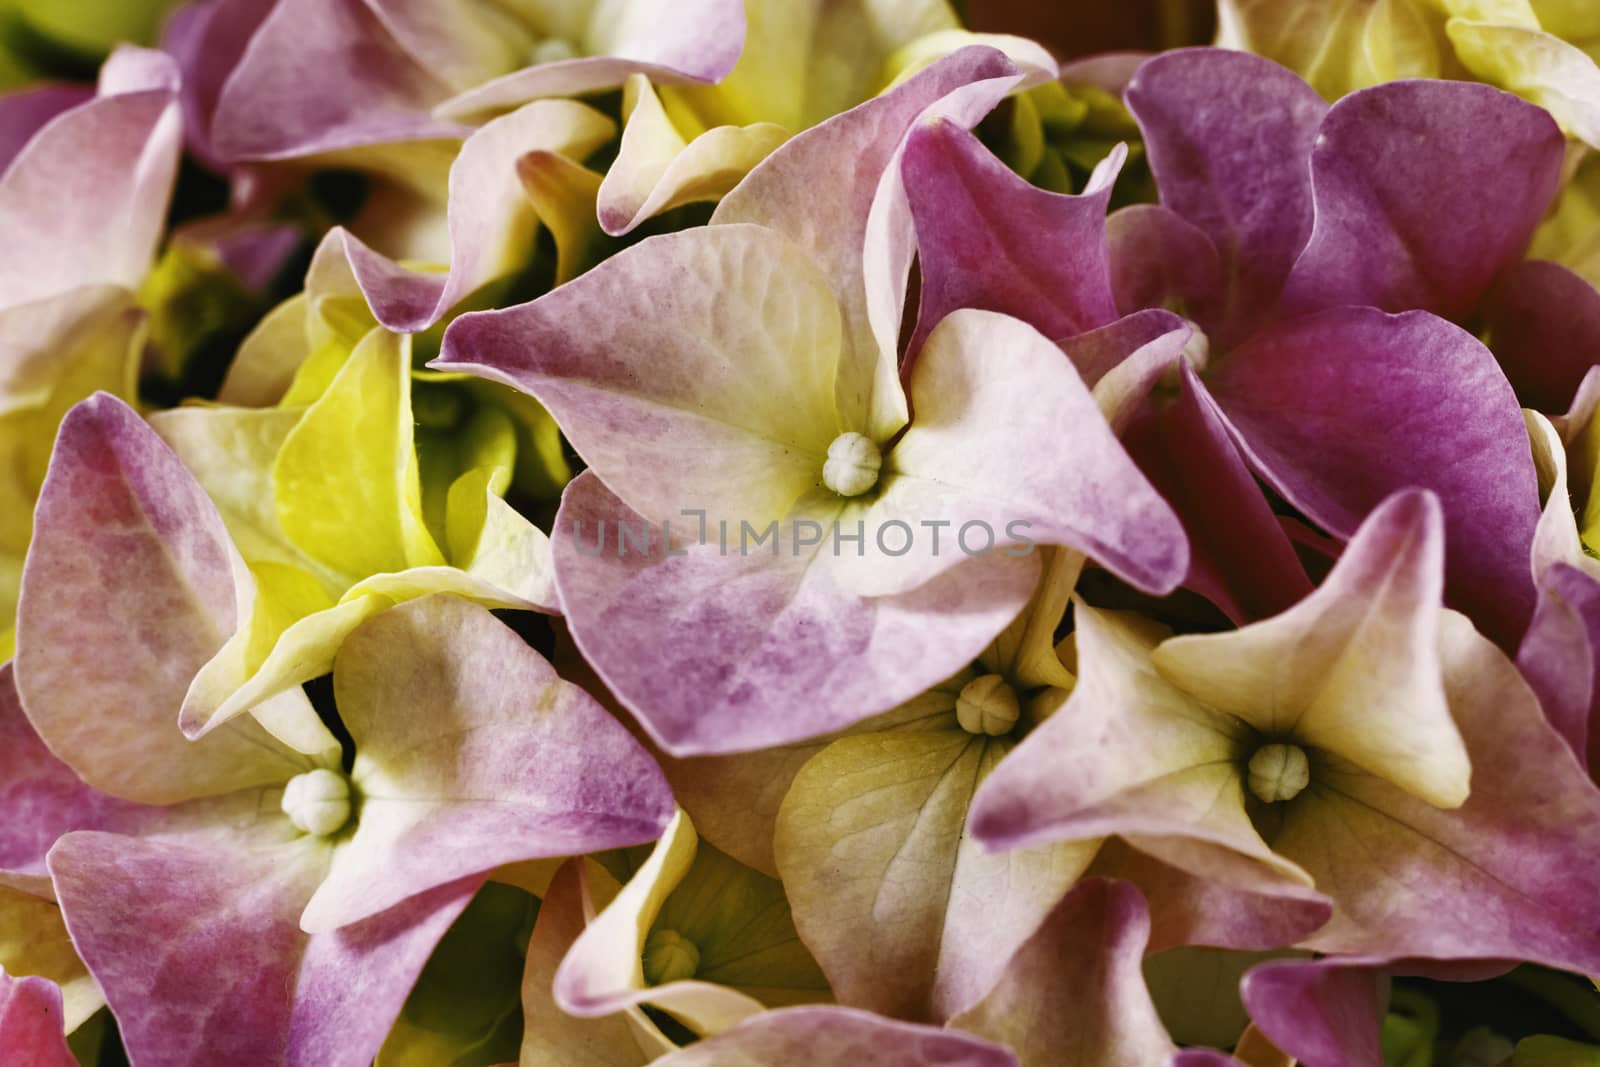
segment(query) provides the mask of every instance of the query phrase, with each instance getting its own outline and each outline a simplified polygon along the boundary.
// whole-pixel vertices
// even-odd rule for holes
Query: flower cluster
[[[0,443],[0,1065],[379,1067],[935,1067],[1578,1067],[1599,1061],[1600,865],[1600,164],[1600,7],[1558,0],[1220,0],[1215,45],[1062,60],[1027,37],[968,31],[946,0],[17,0],[0,23]]]

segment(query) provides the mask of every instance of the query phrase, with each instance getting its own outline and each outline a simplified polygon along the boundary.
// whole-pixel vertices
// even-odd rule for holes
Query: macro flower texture
[[[1117,7],[1015,0],[4,0],[0,16],[0,1067],[1600,1067],[1600,6],[1586,0],[1150,0]]]

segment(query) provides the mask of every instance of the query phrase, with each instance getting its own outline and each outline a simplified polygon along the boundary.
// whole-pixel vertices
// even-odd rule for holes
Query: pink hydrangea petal
[[[922,289],[917,325],[908,351],[916,353],[936,325],[956,308],[978,308],[1023,318],[1053,340],[1067,338],[1107,324],[1116,318],[1105,241],[1106,212],[1115,178],[1127,156],[1121,145],[1097,169],[1081,196],[1058,195],[1030,185],[1004,165],[970,133],[948,120],[918,123],[907,136],[901,168],[916,230]]]
[[[76,1067],[78,1061],[66,1043],[61,990],[53,983],[41,977],[14,978],[0,970],[0,1049],[4,1050],[8,1067]]]
[[[299,912],[326,868],[326,847],[284,839],[282,831],[263,826],[192,838],[138,838],[91,832],[68,834],[52,849],[49,864],[69,930],[86,964],[105,992],[131,1060],[179,1067],[208,1067],[219,1062],[281,1063],[288,1067],[362,1067],[370,1063],[433,946],[473,894],[479,880],[451,883],[363,923],[327,934],[307,935],[299,929]]]
[[[971,661],[1017,615],[1032,593],[1038,569],[1034,556],[1011,558],[999,552],[970,560],[911,593],[877,598],[860,598],[839,588],[812,552],[790,553],[794,530],[781,529],[777,553],[762,547],[742,556],[735,541],[723,557],[714,524],[707,543],[664,559],[659,525],[648,535],[650,548],[618,548],[618,522],[637,540],[643,524],[588,471],[568,486],[554,536],[558,584],[568,624],[584,656],[655,741],[673,755],[703,755],[768,747],[826,733],[888,709],[929,688]],[[607,530],[604,546],[595,543],[603,520]]]
[[[1370,308],[1341,308],[1273,326],[1224,358],[1206,381],[1254,467],[1310,519],[1337,536],[1349,538],[1363,517],[1389,493],[1410,487],[1431,488],[1444,504],[1447,529],[1447,598],[1504,645],[1513,646],[1531,617],[1535,596],[1528,562],[1539,511],[1537,481],[1517,398],[1488,350],[1471,335],[1424,311],[1392,315]]]
[[[1017,1067],[1018,1061],[1010,1051],[983,1040],[957,1032],[892,1020],[851,1008],[829,1006],[788,1008],[761,1013],[728,1031],[655,1060],[656,1067],[779,1067],[800,1062],[873,1064],[884,1067]]]
[[[191,680],[237,627],[236,581],[243,566],[215,507],[174,453],[129,406],[105,393],[74,406],[63,422],[36,511],[35,533],[23,579],[18,612],[16,682],[27,716],[46,743],[92,787],[130,800],[166,804],[284,780],[309,767],[310,760],[281,745],[246,715],[195,743],[178,730],[178,713]]]
[[[524,859],[575,855],[648,842],[659,836],[675,811],[671,793],[657,765],[632,736],[582,689],[561,680],[543,658],[486,610],[458,598],[439,595],[411,601],[372,618],[345,640],[334,666],[336,704],[357,748],[352,778],[363,797],[354,838],[335,851],[330,872],[312,898],[301,921],[308,930],[326,930],[362,919],[451,881]]]
[[[1600,293],[1585,279],[1558,263],[1531,259],[1514,265],[1504,271],[1488,295],[1483,309],[1489,343],[1523,405],[1548,414],[1564,412],[1577,396],[1578,388],[1594,364],[1594,353],[1600,349]]]
[[[1554,120],[1540,108],[1492,87],[1458,82],[1416,79],[1385,84],[1346,96],[1333,107],[1320,128],[1311,161],[1316,217],[1312,234],[1284,289],[1284,307],[1291,315],[1342,305],[1366,305],[1396,312],[1419,308],[1458,321],[1474,310],[1500,271],[1520,258],[1560,182],[1566,143]]]
[[[1271,61],[1245,53],[1216,49],[1187,49],[1158,55],[1141,66],[1126,90],[1126,101],[1141,127],[1163,205],[1200,229],[1215,244],[1227,280],[1226,305],[1216,320],[1204,323],[1216,343],[1233,344],[1275,307],[1284,282],[1312,230],[1313,206],[1308,159],[1328,106],[1303,80]]]

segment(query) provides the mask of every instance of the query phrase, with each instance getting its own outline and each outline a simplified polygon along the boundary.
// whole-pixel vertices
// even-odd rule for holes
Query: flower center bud
[[[1262,746],[1252,756],[1248,765],[1248,786],[1253,796],[1266,803],[1274,803],[1294,799],[1310,782],[1310,767],[1305,753],[1298,745],[1275,743]]]
[[[320,768],[295,776],[286,784],[281,803],[282,809],[296,829],[317,836],[328,836],[337,832],[349,821],[351,810],[349,782],[344,776],[332,770]]]
[[[543,40],[534,46],[530,57],[532,66],[572,59],[579,57],[579,52],[571,41],[560,37],[551,37]]]
[[[853,497],[871,490],[877,483],[882,461],[881,453],[875,442],[860,433],[847,432],[837,436],[829,446],[823,472],[823,482],[826,487],[842,496]]]
[[[988,674],[975,679],[965,685],[958,696],[956,712],[959,725],[971,735],[1000,736],[1010,733],[1020,717],[1020,702],[1014,689],[999,674]]]
[[[642,958],[643,975],[649,984],[658,985],[692,978],[696,973],[700,960],[699,950],[693,943],[672,929],[660,929],[652,932],[648,937]]]

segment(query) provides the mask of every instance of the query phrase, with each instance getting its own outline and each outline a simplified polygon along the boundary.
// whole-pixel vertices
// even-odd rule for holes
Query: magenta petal
[[[714,526],[706,543],[663,559],[659,526],[649,536],[649,548],[619,550],[618,522],[637,539],[643,523],[587,471],[567,487],[553,537],[558,581],[568,624],[580,649],[608,686],[658,744],[676,756],[715,754],[783,744],[839,729],[918,695],[969,663],[1017,615],[1031,594],[1037,573],[1036,556],[1008,557],[999,551],[967,561],[908,594],[860,598],[839,589],[815,552],[790,553],[790,530],[780,530],[780,553],[758,548],[741,556],[735,543],[723,557]],[[606,541],[596,546],[602,520]]]
[[[210,138],[216,153],[225,160],[286,158],[387,141],[462,138],[466,128],[432,118],[428,110],[449,95],[448,88],[406,53],[361,0],[280,0],[260,25],[219,95]]]
[[[165,810],[120,800],[85,785],[74,771],[48,750],[24,715],[13,682],[13,665],[0,666],[0,808],[7,816],[0,820],[0,880],[19,885],[18,875],[25,877],[30,888],[48,894],[48,875],[45,868],[45,855],[60,835],[79,829],[126,830],[162,814]]]
[[[1175,346],[1171,359],[1158,358],[1157,363],[1162,364],[1155,374],[1166,373],[1193,333],[1182,319],[1167,311],[1151,308],[1127,315],[1110,324],[1072,336],[1057,339],[1059,345],[1077,369],[1085,384],[1094,390],[1106,375],[1121,365],[1140,349],[1164,338]],[[1114,426],[1120,421],[1108,413]]]
[[[1052,339],[1067,338],[1104,325],[1116,318],[1105,245],[1106,212],[1116,175],[1127,155],[1120,147],[1097,170],[1082,196],[1059,195],[1033,186],[1010,170],[965,129],[948,121],[920,123],[908,134],[901,167],[916,232],[922,289],[917,326],[908,350],[914,354],[947,313],[961,307],[1001,312],[1026,321]]]
[[[1180,307],[1193,320],[1210,323],[1221,313],[1225,291],[1222,261],[1215,245],[1205,232],[1170,208],[1152,204],[1136,204],[1118,210],[1107,219],[1106,230],[1111,279],[1116,306],[1121,313],[1130,314],[1141,308]]]
[[[355,837],[335,850],[331,869],[301,918],[307,930],[326,930],[365,918],[439,885],[516,861],[587,853],[648,842],[660,836],[676,809],[660,768],[631,734],[580,687],[561,680],[545,660],[488,611],[455,597],[437,595],[402,604],[370,619],[345,640],[334,666],[335,702],[357,748],[352,778],[363,797]]]
[[[301,932],[298,914],[326,867],[323,848],[301,842],[278,843],[266,830],[191,838],[150,839],[89,832],[68,834],[51,850],[50,867],[72,940],[105,993],[133,1062],[168,1067],[212,1067],[217,1063],[283,1064],[287,1067],[363,1067],[370,1062],[433,946],[476,889],[477,880],[449,885],[353,928],[315,936]]]
[[[1127,89],[1126,100],[1142,129],[1163,204],[1200,229],[1214,244],[1230,287],[1223,321],[1206,326],[1228,344],[1276,304],[1282,285],[1312,229],[1312,198],[1308,159],[1328,105],[1303,80],[1273,62],[1245,53],[1213,49],[1188,49],[1159,55],[1141,66]]]
[[[1383,975],[1377,967],[1351,965],[1345,960],[1331,958],[1312,961],[1275,961],[1256,966],[1242,981],[1242,997],[1257,1028],[1280,1049],[1311,1067],[1385,1067],[1378,1033],[1383,1008],[1380,999]]]
[[[1574,400],[1585,375],[1593,368],[1600,348],[1600,293],[1585,279],[1558,263],[1529,259],[1506,270],[1489,293],[1484,311],[1489,343],[1523,405],[1548,414],[1564,412]]]
[[[1540,503],[1526,428],[1515,396],[1489,351],[1468,333],[1424,311],[1391,316],[1371,308],[1334,309],[1273,327],[1223,359],[1206,380],[1256,469],[1294,505],[1334,535],[1350,538],[1364,516],[1392,492],[1413,487],[1432,489],[1444,505],[1447,528],[1447,598],[1504,646],[1513,647],[1531,615],[1535,601],[1529,561]]]
[[[1191,564],[1185,585],[1213,602],[1238,625],[1259,620],[1288,609],[1312,591],[1312,585],[1282,525],[1274,515],[1229,432],[1227,421],[1187,360],[1182,365],[1179,396],[1166,407],[1149,410],[1130,426],[1125,441],[1140,467],[1177,512],[1191,546]]]
[[[1346,96],[1328,112],[1312,156],[1316,225],[1284,291],[1285,310],[1292,315],[1340,305],[1369,305],[1390,311],[1427,310],[1457,321],[1473,310],[1500,271],[1521,256],[1561,180],[1565,141],[1554,120],[1542,109],[1489,86],[1447,81],[1411,80],[1382,85]]]
[[[1517,654],[1517,666],[1536,694],[1553,728],[1564,738],[1581,763],[1592,767],[1595,753],[1590,750],[1600,739],[1594,725],[1600,713],[1600,582],[1572,565],[1553,563],[1541,583],[1539,603]]]
[[[0,1047],[7,1067],[77,1067],[78,1061],[72,1054],[65,1039],[61,990],[53,983],[41,977],[15,978],[0,971]]]
[[[15,678],[25,712],[46,744],[93,787],[128,799],[166,804],[262,784],[283,782],[310,763],[277,743],[251,717],[242,716],[194,743],[178,730],[178,712],[194,676],[238,626],[235,578],[242,565],[215,507],[175,454],[129,406],[103,392],[75,406],[63,420],[35,514],[35,532],[20,587]]]
[[[931,1027],[902,1022],[850,1008],[826,1006],[793,1008],[764,1012],[719,1035],[701,1041],[654,1061],[656,1067],[786,1067],[796,1064],[870,1064],[876,1067],[1017,1067],[1018,1062],[1010,1051],[975,1037]]]

